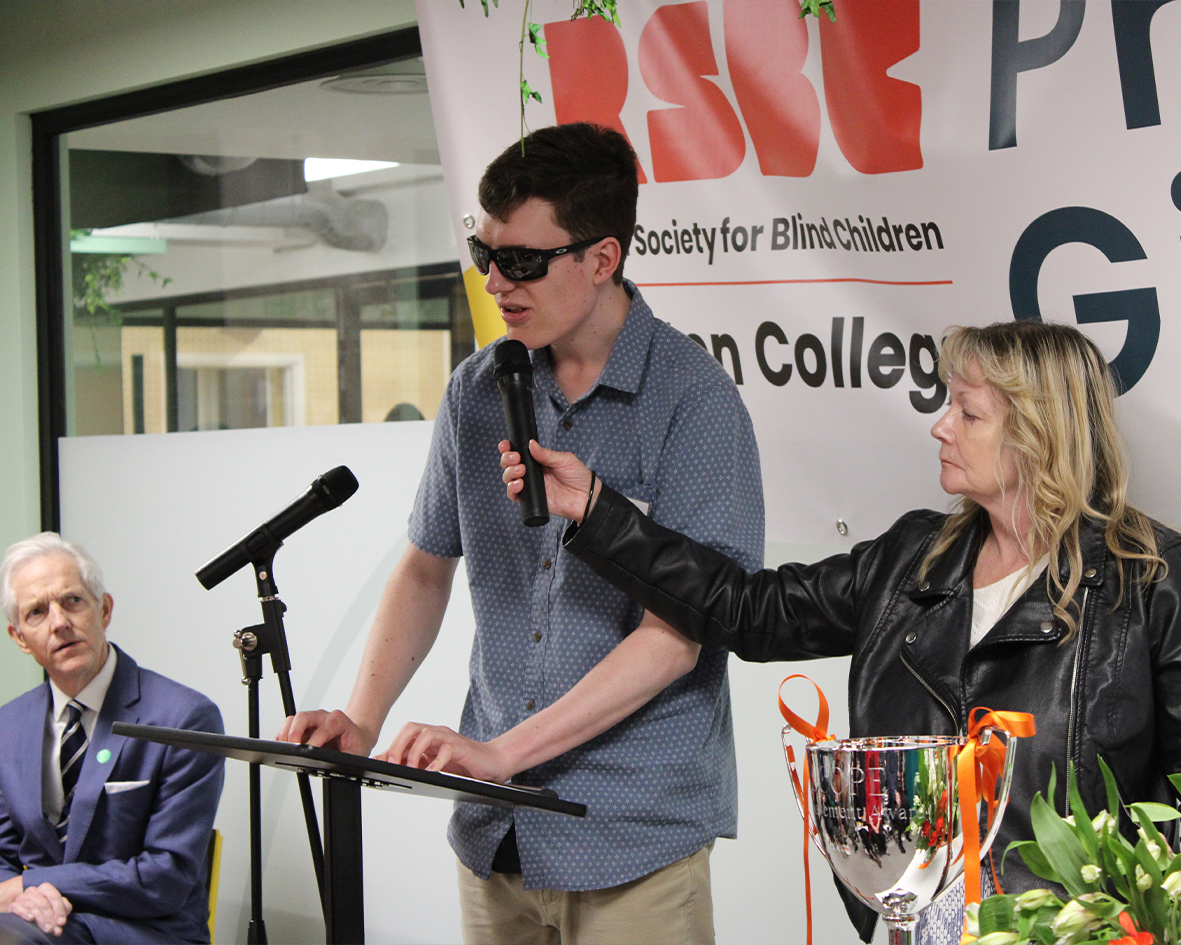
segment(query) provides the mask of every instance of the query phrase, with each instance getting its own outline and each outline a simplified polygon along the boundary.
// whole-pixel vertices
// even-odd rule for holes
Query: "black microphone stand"
[[[233,645],[239,651],[244,683],[248,688],[248,715],[249,737],[260,738],[258,683],[262,676],[262,656],[270,654],[273,672],[278,678],[285,716],[297,714],[289,676],[291,665],[283,621],[286,607],[277,595],[273,572],[273,557],[282,542],[272,538],[267,547],[250,563],[256,579],[258,597],[263,613],[263,623],[235,631]],[[249,767],[251,872],[251,918],[248,929],[248,945],[265,945],[267,938],[262,907],[261,794],[260,765],[252,762]],[[326,917],[323,847],[308,774],[300,771],[297,776],[322,910]]]

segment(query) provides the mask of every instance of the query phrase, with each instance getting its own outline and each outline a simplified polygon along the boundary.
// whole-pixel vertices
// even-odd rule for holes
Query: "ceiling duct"
[[[229,208],[177,218],[167,222],[216,226],[249,226],[307,230],[325,244],[338,249],[366,252],[377,252],[386,244],[389,222],[386,207],[378,201],[342,196],[329,188],[243,206]]]

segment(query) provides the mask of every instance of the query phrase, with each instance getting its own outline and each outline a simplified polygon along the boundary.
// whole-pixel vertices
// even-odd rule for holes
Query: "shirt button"
[[[531,711],[535,709],[535,701],[531,699],[526,701],[525,706],[527,710]]]
[[[1040,629],[1042,633],[1047,634],[1053,632],[1054,626],[1051,621],[1045,621],[1040,623]]]
[[[543,563],[543,570],[549,570],[552,565],[552,559],[546,559]]]
[[[906,643],[910,644],[914,643],[918,636],[913,632],[906,634],[905,641]]]
[[[540,631],[535,631],[533,635],[533,640],[536,642],[541,642],[543,635]]]
[[[564,430],[570,430],[573,425],[572,421],[569,419],[564,419],[561,424]]]

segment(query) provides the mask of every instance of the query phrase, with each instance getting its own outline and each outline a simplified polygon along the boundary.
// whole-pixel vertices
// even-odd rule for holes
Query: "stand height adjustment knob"
[[[233,646],[237,649],[247,652],[254,650],[258,643],[258,638],[253,632],[247,631],[236,631],[234,635]]]

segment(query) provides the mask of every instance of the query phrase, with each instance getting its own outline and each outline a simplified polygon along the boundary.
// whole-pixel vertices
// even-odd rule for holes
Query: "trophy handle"
[[[789,737],[794,732],[790,724],[782,728],[782,740],[794,796],[804,824],[805,834],[812,839],[823,852],[820,842],[818,832],[807,809],[805,798],[802,792],[809,790],[806,780],[808,775],[806,762],[802,776],[797,767],[794,748]],[[805,747],[805,762],[807,756]]]
[[[981,858],[988,853],[999,829],[1009,798],[1014,768],[1014,755],[1019,739],[1004,729],[989,726],[984,732],[984,738],[1002,737],[1006,749],[1004,766],[996,793],[996,808],[991,814],[988,830],[981,843],[980,852]]]

